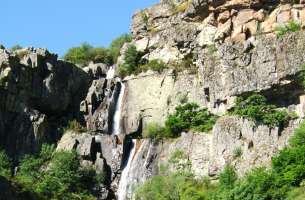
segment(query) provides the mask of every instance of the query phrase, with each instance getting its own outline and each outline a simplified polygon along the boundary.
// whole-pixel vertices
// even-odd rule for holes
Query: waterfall
[[[134,139],[133,138],[131,146],[132,145],[129,155],[127,163],[122,171],[120,180],[117,192],[118,198],[118,200],[126,200],[127,198],[127,190],[129,182],[129,172],[132,165],[132,161],[134,156],[136,152],[136,140]],[[122,133],[121,120],[122,111],[124,94],[125,92],[125,86],[121,81],[121,86],[116,104],[115,111],[113,118],[112,130],[112,134],[117,135],[121,134]],[[107,74],[106,79],[113,79],[115,75],[115,67],[113,66],[108,70]]]
[[[111,66],[109,70],[107,72],[106,79],[113,79],[115,74],[115,67],[113,66]]]
[[[122,82],[121,85],[119,96],[116,105],[113,121],[112,133],[116,135],[119,135],[121,132],[121,119],[122,109],[123,99],[125,90],[125,86]]]
[[[118,200],[126,200],[127,198],[127,187],[129,183],[129,177],[130,167],[131,169],[133,159],[136,152],[136,139],[133,139],[132,142],[132,148],[129,155],[128,161],[122,172],[121,177],[119,184],[119,186],[117,192],[118,196]]]

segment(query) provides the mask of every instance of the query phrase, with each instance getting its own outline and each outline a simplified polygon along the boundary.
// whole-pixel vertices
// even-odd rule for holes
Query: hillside
[[[94,62],[73,63],[68,59],[62,60],[46,49],[28,48],[13,50],[0,48],[0,147],[4,150],[0,152],[0,199],[129,199],[157,200],[161,199],[232,200],[279,200],[303,199],[305,174],[305,127],[303,121],[305,114],[305,7],[304,1],[246,1],[242,0],[220,1],[190,0],[162,0],[158,4],[135,13],[132,19],[131,38],[114,54],[106,49],[99,50],[102,56],[89,57]]]

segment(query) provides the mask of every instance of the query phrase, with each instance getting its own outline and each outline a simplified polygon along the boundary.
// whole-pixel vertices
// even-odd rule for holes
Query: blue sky
[[[160,1],[158,0],[1,0],[1,6],[0,17],[1,21],[0,30],[0,44],[4,44],[8,48],[16,44],[24,46],[44,47],[55,53],[63,55],[66,50],[73,46],[77,46],[83,42],[87,42],[95,46],[108,46],[113,39],[122,34],[130,31],[131,16],[135,11],[150,6]]]

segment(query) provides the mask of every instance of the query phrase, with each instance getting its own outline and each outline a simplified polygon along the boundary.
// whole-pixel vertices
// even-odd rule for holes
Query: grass
[[[67,126],[64,129],[65,132],[69,131],[73,131],[79,133],[86,132],[87,130],[87,128],[81,125],[78,121],[74,119],[74,120],[69,121]]]
[[[216,45],[214,44],[209,45],[207,46],[208,54],[210,55],[214,54],[217,50]]]
[[[192,2],[192,0],[187,0],[181,3],[177,4],[173,3],[175,2],[172,3],[173,7],[173,13],[174,15],[179,13],[183,13],[184,12],[188,9]]]
[[[236,147],[235,149],[234,147],[233,154],[233,158],[237,158],[241,157],[243,152],[242,151],[241,147]]]

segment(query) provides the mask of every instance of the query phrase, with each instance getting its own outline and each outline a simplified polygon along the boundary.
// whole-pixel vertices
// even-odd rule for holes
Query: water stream
[[[121,177],[119,184],[119,186],[117,192],[118,196],[118,200],[126,200],[127,198],[127,189],[129,182],[129,174],[132,164],[133,159],[136,152],[136,139],[133,139],[132,142],[132,148],[129,155],[128,161],[122,172]]]
[[[115,74],[115,67],[113,66],[111,66],[107,72],[106,79],[113,79]]]
[[[132,144],[131,150],[129,154],[128,161],[123,170],[122,169],[121,177],[118,188],[117,192],[118,196],[118,200],[126,200],[127,196],[128,178],[131,165],[134,155],[136,152],[136,140],[132,140]],[[123,100],[125,91],[125,87],[124,83],[121,82],[121,86],[115,109],[113,120],[112,134],[117,135],[121,134],[122,133],[122,129],[121,122],[122,114]],[[115,69],[116,68],[112,67],[108,70],[107,74],[106,79],[113,79],[115,75]]]

